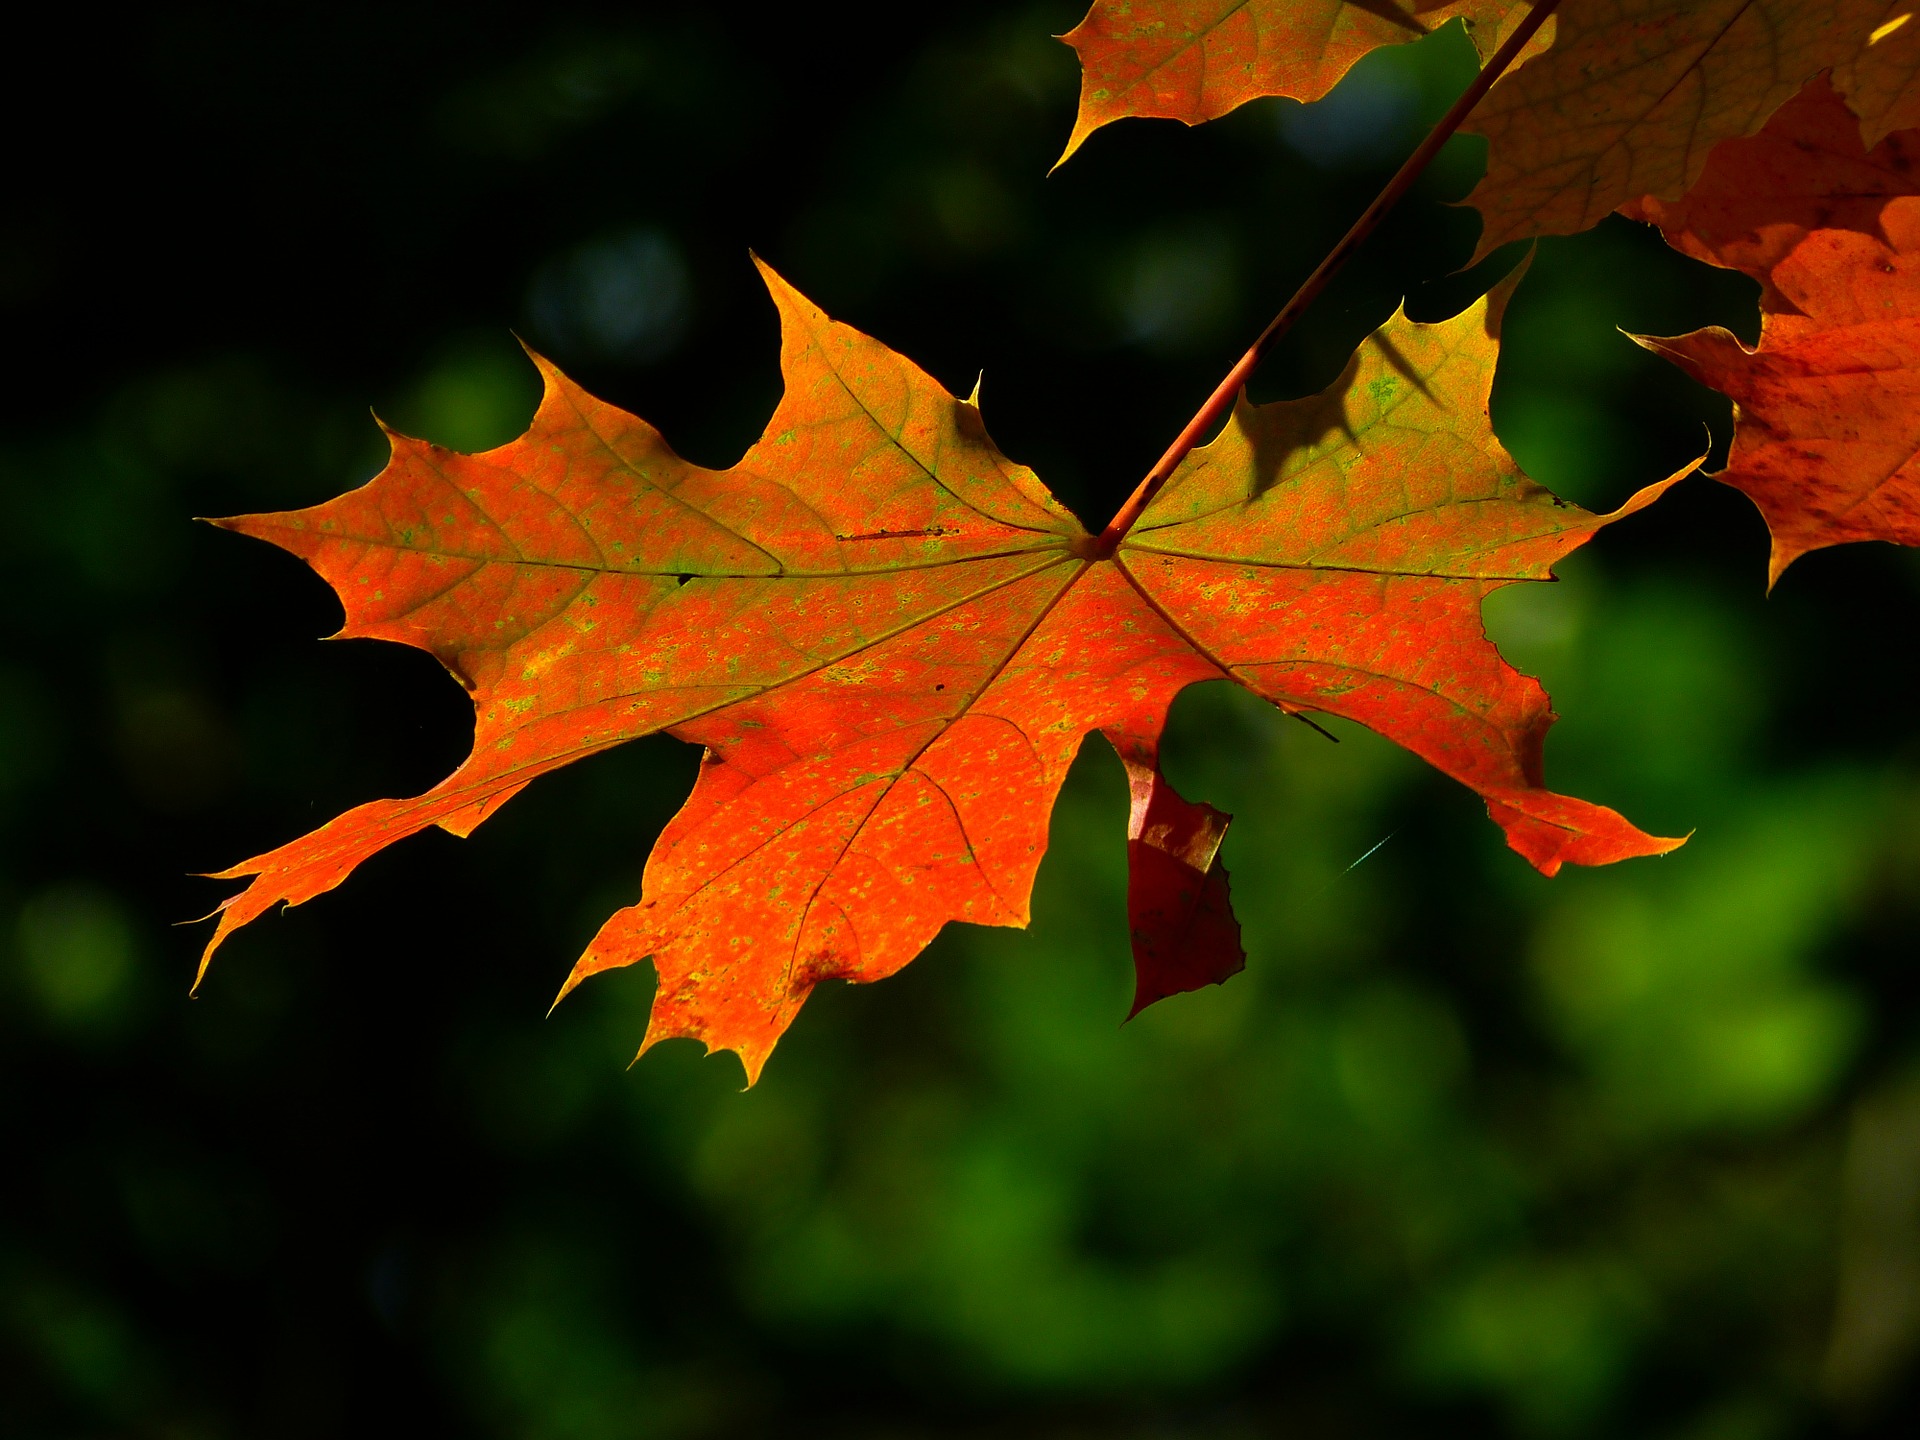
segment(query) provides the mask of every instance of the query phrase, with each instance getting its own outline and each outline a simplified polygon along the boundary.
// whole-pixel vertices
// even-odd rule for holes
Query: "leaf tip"
[[[1597,517],[1599,526],[1609,525],[1635,514],[1656,502],[1671,488],[1697,471],[1708,459],[1711,450],[1703,450],[1699,456],[1688,462],[1665,478],[1643,487],[1631,496],[1613,512]]]
[[[831,324],[830,317],[788,281],[772,265],[750,249],[749,255],[779,313],[782,342],[783,367],[787,364],[790,351],[809,315],[818,323]]]
[[[196,517],[199,521],[225,531],[246,536],[250,538],[267,539],[266,531],[277,517],[272,511],[221,517]]]
[[[558,367],[541,352],[537,350],[516,330],[508,331],[528,358],[549,382],[559,377],[561,373]]]
[[[197,997],[199,989],[207,974],[214,956],[239,923],[226,913],[228,906],[235,896],[221,902],[213,911],[197,920],[180,923],[193,924],[218,916],[218,923],[214,933],[208,940],[200,956],[188,993],[190,998]]]
[[[795,294],[793,288],[775,268],[755,251],[749,248],[749,259],[769,289],[778,296],[782,294]]]
[[[762,1055],[756,1060],[750,1060],[744,1052],[732,1051],[743,1067],[745,1082],[741,1088],[742,1094],[751,1089],[757,1084],[764,1067],[766,1056]]]
[[[1512,268],[1490,287],[1483,298],[1485,332],[1490,339],[1500,340],[1507,309],[1517,289],[1529,272],[1537,253],[1537,242],[1530,242]]]
[[[369,413],[375,424],[389,444],[390,458],[399,457],[407,447],[420,445],[424,443],[392,426],[377,413],[370,408]]]
[[[561,1004],[577,987],[583,977],[577,963],[550,1004],[547,1012],[545,1012],[546,1018],[551,1018]],[[640,1057],[636,1054],[635,1061]]]
[[[1783,540],[1780,536],[1775,535],[1771,542],[1766,593],[1770,596],[1786,570],[1812,547]]]
[[[1084,101],[1076,114],[1074,126],[1062,152],[1046,172],[1048,177],[1059,171],[1077,152],[1094,131],[1105,122],[1090,119],[1086,112]],[[1067,42],[1068,37],[1058,37]]]

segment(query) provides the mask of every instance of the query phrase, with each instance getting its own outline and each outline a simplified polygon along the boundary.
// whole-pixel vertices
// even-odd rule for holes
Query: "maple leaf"
[[[1476,42],[1497,41],[1501,23],[1520,6],[1513,0],[1144,0],[1096,0],[1080,24],[1061,38],[1076,50],[1082,67],[1081,93],[1074,127],[1060,161],[1068,159],[1095,129],[1125,116],[1172,118],[1193,126],[1219,117],[1253,99],[1279,95],[1310,102],[1322,98],[1360,57],[1379,46],[1417,39],[1455,18],[1465,19]]]
[[[1560,7],[1554,43],[1544,55],[1501,80],[1462,128],[1488,137],[1488,172],[1466,201],[1480,210],[1485,222],[1475,259],[1510,241],[1532,235],[1576,233],[1642,196],[1675,201],[1698,179],[1715,144],[1753,133],[1819,71],[1836,68],[1867,104],[1890,116],[1901,113],[1920,52],[1901,37],[1911,26],[1886,27],[1911,6],[1876,0],[1574,0]]]
[[[1715,477],[1743,491],[1758,505],[1771,531],[1770,585],[1799,556],[1813,549],[1871,538],[1920,545],[1920,293],[1920,195],[1887,200],[1878,214],[1887,239],[1849,229],[1815,229],[1768,269],[1770,285],[1789,307],[1765,314],[1759,347],[1751,351],[1718,326],[1672,338],[1634,337],[1736,402],[1736,429],[1728,466]]]
[[[220,521],[305,557],[340,593],[349,634],[428,648],[474,693],[474,753],[424,796],[360,805],[309,835],[224,873],[252,881],[226,904],[209,949],[271,905],[312,899],[377,850],[431,824],[464,835],[539,773],[658,729],[707,748],[691,798],[661,834],[645,869],[640,901],[609,919],[566,982],[652,957],[660,980],[644,1045],[684,1035],[739,1053],[751,1080],[813,986],[828,978],[875,980],[907,964],[947,921],[1022,926],[1056,791],[1085,734],[1105,731],[1134,782],[1130,891],[1140,1003],[1230,974],[1242,961],[1217,852],[1226,817],[1170,793],[1154,757],[1169,703],[1188,683],[1230,678],[1288,710],[1320,710],[1367,724],[1479,791],[1513,847],[1543,871],[1671,849],[1609,810],[1544,789],[1541,744],[1552,718],[1543,690],[1502,662],[1480,625],[1483,596],[1513,580],[1546,578],[1552,562],[1665,487],[1645,489],[1615,516],[1589,516],[1525,478],[1493,437],[1485,410],[1495,362],[1498,300],[1437,326],[1390,321],[1321,397],[1237,411],[1214,443],[1189,455],[1119,547],[1109,551],[987,438],[978,410],[872,339],[833,321],[765,270],[782,322],[785,393],[763,436],[732,469],[712,472],[679,459],[647,424],[588,396],[542,361],[546,393],[525,437],[473,457],[394,435],[392,463],[366,487],[309,510]]]
[[[1649,195],[1622,208],[1622,214],[1656,224],[1672,247],[1708,263],[1745,272],[1761,283],[1763,308],[1789,310],[1793,304],[1772,285],[1772,269],[1816,229],[1844,229],[1885,238],[1880,214],[1892,197],[1920,193],[1920,131],[1890,134],[1870,152],[1862,140],[1860,122],[1825,77],[1818,77],[1774,115],[1757,135],[1716,145],[1701,176],[1683,198],[1667,203]]]

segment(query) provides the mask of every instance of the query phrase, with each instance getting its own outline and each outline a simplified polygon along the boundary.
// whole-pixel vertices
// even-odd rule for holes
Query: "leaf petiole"
[[[1236,363],[1096,539],[1092,549],[1096,557],[1110,556],[1187,455],[1228,412],[1260,361],[1317,298],[1398,201],[1403,198],[1445,144],[1533,38],[1560,0],[1537,0],[1531,10],[1357,220]]]

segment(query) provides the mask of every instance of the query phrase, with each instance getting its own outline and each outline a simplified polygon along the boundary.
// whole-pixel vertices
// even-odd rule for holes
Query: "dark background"
[[[1920,1325],[1920,766],[1910,684],[1920,574],[1909,554],[1871,545],[1812,555],[1765,596],[1765,529],[1740,495],[1699,479],[1566,563],[1561,584],[1495,596],[1489,629],[1567,715],[1548,752],[1555,784],[1693,841],[1675,856],[1542,881],[1506,850],[1470,795],[1351,727],[1338,748],[1231,693],[1183,696],[1168,753],[1177,783],[1239,815],[1229,846],[1249,971],[1117,1027],[1131,989],[1124,922],[1124,786],[1112,756],[1088,750],[1064,794],[1030,932],[955,932],[886,985],[818,993],[750,1094],[733,1061],[670,1044],[630,1069],[652,977],[606,976],[541,1018],[581,945],[636,889],[649,842],[687,790],[695,755],[662,737],[544,779],[465,843],[433,832],[372,861],[339,892],[239,935],[188,999],[216,870],[366,799],[430,786],[468,747],[466,699],[427,655],[371,643],[314,645],[339,622],[332,596],[294,560],[190,518],[309,504],[367,479],[383,459],[368,405],[398,428],[471,450],[517,434],[537,393],[515,331],[707,465],[737,458],[777,397],[775,324],[749,246],[824,307],[983,400],[995,438],[1097,526],[1472,71],[1458,30],[1372,58],[1320,106],[1263,101],[1203,130],[1135,121],[1104,131],[1053,177],[1077,88],[1067,3],[952,7],[329,7],[44,13],[10,44],[0,290],[10,364],[0,398],[0,543],[8,584],[0,711],[0,1433],[30,1437],[423,1435],[524,1437],[1653,1435],[1708,1440],[1912,1432]],[[1607,509],[1730,432],[1726,406],[1623,338],[1720,322],[1754,336],[1753,286],[1675,257],[1645,228],[1619,221],[1542,247],[1512,309],[1494,420],[1522,464],[1565,496]],[[1403,297],[1417,319],[1454,312],[1515,258],[1464,275],[1480,149],[1460,140],[1257,379],[1259,399],[1317,389]]]

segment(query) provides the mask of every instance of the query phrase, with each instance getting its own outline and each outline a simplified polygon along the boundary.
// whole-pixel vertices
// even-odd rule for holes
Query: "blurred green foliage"
[[[560,1440],[768,1435],[1772,1437],[1911,1433],[1920,1335],[1920,769],[1910,681],[1920,570],[1885,546],[1810,556],[1766,598],[1763,531],[1743,500],[1700,479],[1564,565],[1561,583],[1495,595],[1488,630],[1568,715],[1549,747],[1554,783],[1692,841],[1671,857],[1543,880],[1506,851],[1470,796],[1364,732],[1335,723],[1338,746],[1223,687],[1181,697],[1167,749],[1175,783],[1237,815],[1225,849],[1250,950],[1245,974],[1118,1024],[1128,1001],[1122,774],[1096,742],[1068,780],[1027,932],[957,930],[884,986],[822,990],[750,1093],[734,1065],[670,1044],[629,1069],[652,978],[613,974],[540,1019],[581,942],[635,892],[643,854],[691,779],[686,748],[649,740],[542,782],[466,843],[422,836],[315,905],[247,931],[188,1001],[208,884],[191,879],[368,797],[424,788],[465,750],[465,699],[422,654],[308,644],[338,613],[294,563],[186,517],[314,502],[374,473],[382,446],[365,414],[469,450],[515,435],[536,395],[513,328],[705,462],[726,463],[754,436],[775,392],[773,321],[741,254],[752,243],[807,292],[964,390],[981,369],[994,432],[1096,524],[1471,72],[1457,31],[1369,59],[1321,105],[1259,104],[1209,128],[1123,124],[1047,179],[1075,93],[1065,3],[728,21],[698,7],[213,17],[164,6],[94,51],[120,147],[98,156],[58,125],[0,230],[0,292],[23,355],[0,435],[10,633],[0,685],[0,1431],[29,1437],[422,1434]],[[1622,336],[1720,322],[1753,334],[1752,289],[1618,221],[1540,248],[1512,308],[1494,420],[1529,471],[1579,502],[1606,507],[1728,436],[1727,408]],[[1266,397],[1317,388],[1402,297],[1419,319],[1457,309],[1515,256],[1466,275],[1475,142],[1461,141],[1260,377]],[[32,79],[8,102],[58,119],[79,102]]]

